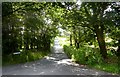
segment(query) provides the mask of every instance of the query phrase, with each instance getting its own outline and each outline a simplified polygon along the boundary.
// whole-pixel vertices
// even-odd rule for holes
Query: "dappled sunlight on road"
[[[62,59],[64,60],[54,61],[58,63],[56,64],[63,64],[72,65],[71,60],[69,59]]]
[[[51,60],[55,60],[57,58],[47,56],[46,58],[45,56],[46,59]]]
[[[80,65],[73,62],[72,61],[71,59],[61,59],[63,60],[55,61],[57,64],[64,64],[69,65],[78,66]]]

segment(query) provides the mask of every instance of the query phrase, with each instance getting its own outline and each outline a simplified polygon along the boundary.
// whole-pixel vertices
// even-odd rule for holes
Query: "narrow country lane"
[[[76,64],[69,59],[63,51],[63,49],[59,44],[59,40],[57,39],[55,39],[54,45],[53,47],[53,51],[51,55],[50,53],[50,55],[46,57],[41,60],[38,60],[36,61],[23,64],[14,65],[3,67],[2,72],[3,75],[112,75],[109,73],[93,69],[90,69],[84,66]]]

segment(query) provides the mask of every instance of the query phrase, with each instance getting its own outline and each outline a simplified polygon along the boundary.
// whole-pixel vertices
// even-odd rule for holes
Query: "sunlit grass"
[[[69,38],[70,37],[64,37],[60,36],[62,37],[58,37],[59,42],[62,47],[65,45],[68,45],[66,46],[70,45]]]

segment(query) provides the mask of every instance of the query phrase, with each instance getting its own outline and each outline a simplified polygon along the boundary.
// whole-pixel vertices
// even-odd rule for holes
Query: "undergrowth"
[[[109,51],[108,54],[108,58],[107,62],[104,61],[99,51],[100,50],[96,48],[86,47],[85,46],[78,48],[80,49],[76,49],[76,48],[72,46],[68,46],[64,45],[64,50],[65,52],[68,56],[70,58],[74,61],[80,64],[88,65],[90,67],[102,70],[113,73],[118,73],[116,74],[120,73],[119,68],[118,62],[118,58],[114,55],[113,54],[109,54]]]
[[[49,54],[51,52],[45,51],[23,51],[25,52],[21,52],[20,54],[15,55],[11,54],[7,55],[4,55],[2,59],[2,65],[4,66],[8,65],[17,64],[28,62],[38,60]]]

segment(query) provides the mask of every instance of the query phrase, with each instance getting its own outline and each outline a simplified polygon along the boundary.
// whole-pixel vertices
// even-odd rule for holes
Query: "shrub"
[[[111,53],[108,53],[108,55],[109,59],[108,59],[110,63],[103,62],[103,59],[98,49],[94,48],[86,47],[82,47],[78,49],[77,49],[74,47],[68,46],[64,46],[64,50],[67,55],[69,55],[69,57],[73,59],[75,61],[81,64],[86,64],[90,66],[91,67],[95,67],[95,68],[110,72],[115,73],[120,73],[119,69],[120,71],[119,64],[117,64],[117,57],[115,55],[111,55]]]
[[[82,64],[87,64],[91,65],[97,63],[99,64],[102,63],[102,59],[101,54],[100,54],[98,49],[94,49],[89,47],[82,47],[78,49],[77,49],[74,47],[68,46],[64,46],[64,50],[67,55],[71,58],[77,62],[81,63]]]

